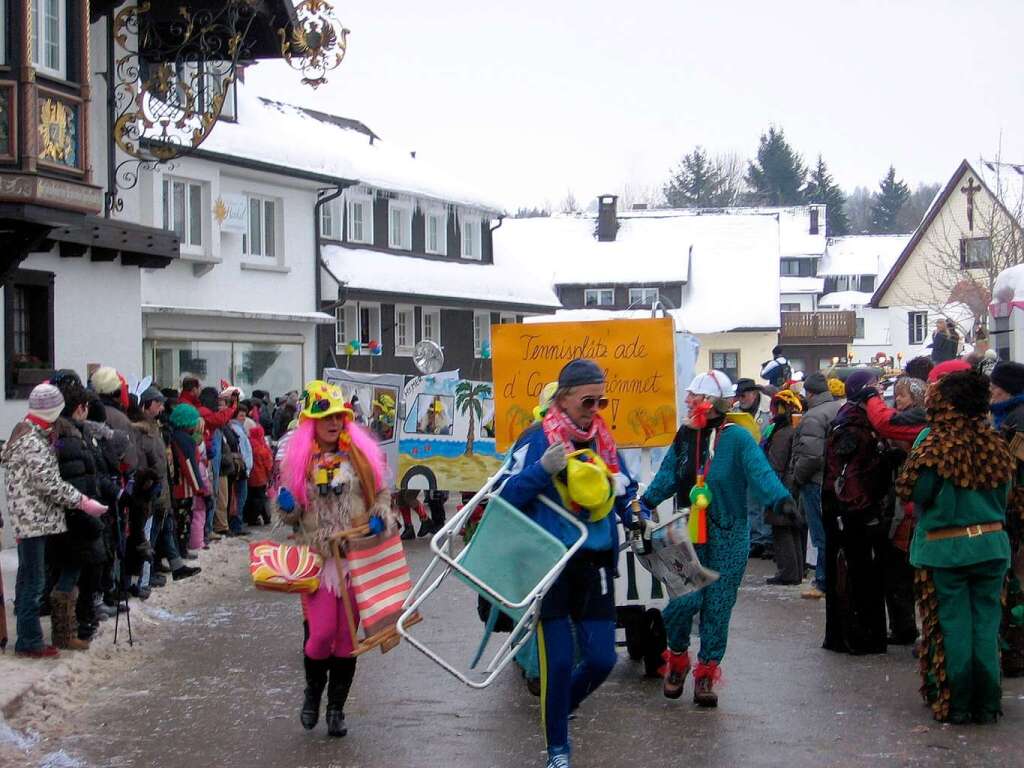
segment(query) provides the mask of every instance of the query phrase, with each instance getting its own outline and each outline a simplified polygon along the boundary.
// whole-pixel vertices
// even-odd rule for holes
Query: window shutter
[[[908,316],[908,343],[913,344],[915,343],[914,332],[914,327],[915,313],[909,311]]]
[[[967,246],[965,238],[961,238],[959,245],[960,257],[960,267],[961,269],[965,268],[967,260]]]

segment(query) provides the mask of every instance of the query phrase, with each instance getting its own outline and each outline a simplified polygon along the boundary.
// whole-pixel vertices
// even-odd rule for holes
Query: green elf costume
[[[1016,465],[1007,447],[988,422],[988,379],[981,373],[971,370],[947,374],[930,386],[925,402],[930,428],[920,436],[897,481],[897,493],[905,500],[913,501],[918,519],[910,551],[910,561],[918,570],[915,580],[923,626],[919,661],[922,680],[921,692],[937,721],[957,723],[992,723],[1002,714],[999,645],[1001,595],[1010,555],[1008,538],[1004,528],[1007,502]]]

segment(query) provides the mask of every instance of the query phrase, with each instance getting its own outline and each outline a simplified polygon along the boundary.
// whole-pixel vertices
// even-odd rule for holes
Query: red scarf
[[[543,429],[549,445],[560,439],[565,445],[568,452],[577,451],[576,444],[587,443],[596,440],[597,452],[612,473],[620,472],[617,451],[613,437],[607,425],[600,414],[595,414],[593,422],[588,430],[582,430],[554,403],[552,402],[543,420]]]

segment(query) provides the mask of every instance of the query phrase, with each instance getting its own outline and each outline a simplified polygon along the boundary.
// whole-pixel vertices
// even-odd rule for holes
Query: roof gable
[[[889,305],[884,300],[915,253],[919,249],[939,217],[949,206],[954,193],[958,190],[965,175],[970,175],[980,186],[980,191],[1012,222],[1017,225],[1016,218],[1008,211],[1003,203],[992,191],[981,174],[977,172],[968,160],[964,159],[932,202],[921,222],[914,232],[891,268],[877,287],[871,299],[870,306],[877,307]]]

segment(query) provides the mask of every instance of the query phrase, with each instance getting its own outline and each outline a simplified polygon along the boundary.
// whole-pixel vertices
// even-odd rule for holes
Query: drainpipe
[[[322,283],[321,272],[324,265],[322,257],[322,240],[320,222],[321,209],[326,204],[336,199],[342,195],[345,189],[358,183],[354,181],[346,181],[333,188],[318,189],[318,198],[314,206],[314,235],[315,257],[314,282],[315,296],[314,306],[316,311],[321,311],[321,293]],[[318,325],[315,336],[315,353],[316,365],[319,366],[322,359],[322,349],[321,334]]]

